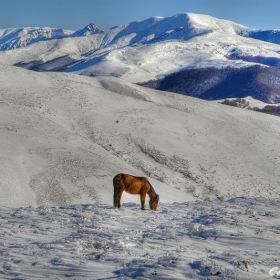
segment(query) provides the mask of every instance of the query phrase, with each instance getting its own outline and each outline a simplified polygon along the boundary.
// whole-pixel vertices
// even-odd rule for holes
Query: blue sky
[[[280,29],[280,0],[0,0],[0,29],[27,26],[51,27],[62,28],[72,30],[79,30],[92,22],[105,29],[109,29],[114,26],[123,24],[138,20],[143,20],[153,16],[160,16],[167,17],[172,16],[178,13],[188,12],[205,14],[224,19],[228,19],[252,28],[269,29]]]

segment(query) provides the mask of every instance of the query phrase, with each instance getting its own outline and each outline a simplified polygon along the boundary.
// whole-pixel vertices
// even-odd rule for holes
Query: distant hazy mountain
[[[145,82],[158,80],[170,84],[168,80],[175,73],[180,73],[181,79],[186,78],[186,74],[195,69],[203,69],[198,71],[200,77],[207,78],[207,68],[217,69],[208,75],[216,74],[211,83],[212,87],[197,85],[201,90],[190,93],[190,88],[180,88],[178,92],[209,99],[217,99],[221,97],[220,91],[226,97],[239,94],[233,97],[242,97],[247,94],[253,96],[251,90],[256,87],[255,96],[269,102],[278,102],[280,98],[280,86],[278,70],[280,63],[280,30],[261,30],[249,28],[231,21],[219,19],[206,15],[201,15],[189,13],[182,13],[167,18],[155,17],[114,27],[107,31],[92,23],[79,31],[66,31],[61,29],[41,28],[28,28],[0,30],[0,49],[5,51],[0,53],[0,59],[5,63],[19,66],[38,71],[64,71],[91,76],[99,75],[120,77],[131,82]],[[192,86],[199,77],[191,81]],[[238,84],[238,86],[231,85],[231,81]],[[205,87],[205,92],[199,92]],[[244,67],[249,69],[242,71]],[[274,70],[268,70],[271,66]],[[228,68],[233,70],[222,70]]]

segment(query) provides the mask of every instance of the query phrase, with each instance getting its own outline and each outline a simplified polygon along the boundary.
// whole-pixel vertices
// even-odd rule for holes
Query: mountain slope
[[[1,192],[0,203],[7,206],[38,205],[66,205],[74,203],[101,203],[112,204],[112,177],[120,172],[148,177],[156,190],[160,195],[161,202],[182,202],[197,199],[219,201],[238,196],[279,197],[279,157],[279,118],[180,95],[156,91],[138,86],[113,77],[97,77],[93,78],[61,73],[40,73],[1,65],[0,115],[1,139],[0,153],[3,160],[0,165],[1,177],[0,188]],[[124,202],[134,201],[139,204],[139,196],[124,195]]]

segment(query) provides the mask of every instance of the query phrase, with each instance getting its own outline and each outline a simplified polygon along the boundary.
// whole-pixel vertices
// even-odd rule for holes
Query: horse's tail
[[[119,175],[116,175],[113,179],[114,192],[113,197],[113,207],[116,208],[117,208],[118,202],[117,204],[117,200],[118,194],[117,185],[116,180],[117,182],[117,176]]]
[[[113,199],[113,207],[116,208],[120,208],[120,189],[121,189],[120,187],[123,183],[123,178],[122,174],[120,174],[116,175],[113,179],[114,192]]]

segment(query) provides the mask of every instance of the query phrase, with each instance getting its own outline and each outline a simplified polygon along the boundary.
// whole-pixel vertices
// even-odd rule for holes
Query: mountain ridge
[[[103,29],[94,23],[89,24],[80,30],[77,31],[67,30],[60,28],[38,27],[24,27],[16,28],[0,29],[0,50],[6,50],[25,46],[41,40],[63,39],[61,38],[80,36],[87,36],[105,32],[111,33],[120,30],[122,31],[127,29],[137,31],[154,27],[161,30],[165,28],[168,31],[178,28],[201,29],[218,30],[242,36],[279,44],[280,40],[280,29],[265,30],[250,28],[226,19],[218,19],[209,15],[189,13],[180,13],[170,17],[151,17],[147,19],[135,21],[123,25],[115,26],[108,30]],[[27,40],[20,40],[20,37],[29,35],[33,38],[38,38],[38,41]],[[19,41],[23,44],[15,43],[9,45],[8,42],[12,40],[14,42]],[[13,35],[11,39],[6,37],[13,32]],[[164,34],[160,34],[161,37]],[[155,37],[159,37],[156,34]]]
[[[65,38],[73,34],[73,31],[62,29],[43,27],[44,28],[38,27],[22,27],[20,28],[2,29],[0,34],[2,33],[0,40],[0,50],[7,50],[24,47],[31,44],[42,41]]]
[[[213,67],[217,69],[233,68],[238,69],[255,66],[272,67],[277,72],[280,65],[280,40],[280,30],[263,31],[258,29],[252,29],[234,22],[209,16],[190,13],[183,13],[168,17],[151,17],[144,20],[140,20],[114,27],[107,31],[92,23],[81,30],[76,32],[51,29],[40,29],[40,32],[31,28],[19,31],[7,32],[12,35],[5,38],[10,40],[9,46],[16,49],[0,51],[0,60],[7,64],[20,66],[31,70],[42,71],[64,71],[89,76],[115,76],[134,83],[141,83],[153,80],[159,80],[173,73],[193,69],[207,69]],[[261,100],[274,100],[278,102],[279,98],[278,90],[280,86],[277,82],[275,94],[275,98],[265,98]],[[267,91],[273,82],[274,77],[272,74],[267,80],[265,91]],[[23,34],[18,41],[14,38],[19,34]],[[0,38],[3,47],[5,35]],[[63,36],[54,40],[55,36]],[[30,38],[30,33],[35,38]],[[248,95],[252,95],[249,91]]]

